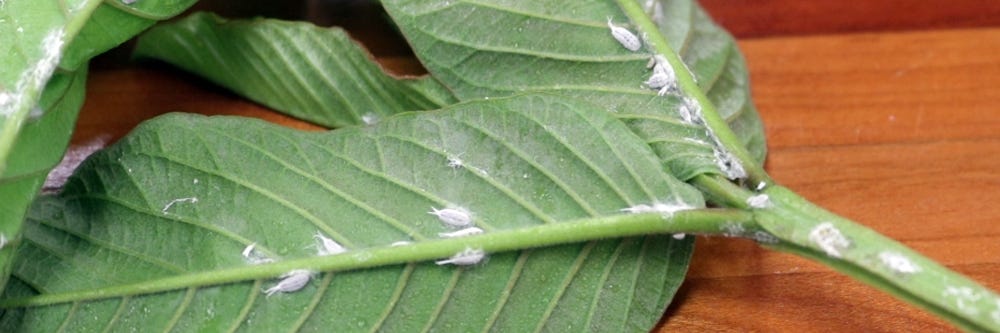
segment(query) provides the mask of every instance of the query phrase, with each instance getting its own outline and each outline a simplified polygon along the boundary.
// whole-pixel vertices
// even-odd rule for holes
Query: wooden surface
[[[1000,29],[983,29],[835,35],[747,40],[739,42],[748,60],[754,97],[765,125],[770,150],[766,169],[781,183],[821,206],[875,229],[996,290],[1000,289],[1000,88]],[[887,332],[946,331],[952,329],[939,320],[893,298],[811,262],[793,256],[764,250],[748,241],[700,237],[689,274],[665,322],[663,331],[882,331]]]
[[[874,0],[866,2],[864,17],[858,17],[851,1],[817,1],[813,8],[802,5],[813,1],[751,1],[705,0],[707,7],[722,16],[724,25],[734,27],[739,36],[772,36],[768,38],[741,38],[739,44],[749,62],[754,99],[765,122],[770,152],[766,169],[780,182],[822,206],[875,229],[996,290],[1000,288],[1000,88],[1000,25],[996,25],[997,1],[904,1]],[[934,317],[817,264],[793,256],[764,250],[747,240],[699,237],[689,276],[661,324],[664,331],[788,331],[867,332],[948,331],[952,328]],[[161,66],[124,69],[106,66],[91,73],[87,99],[73,142],[103,135],[119,138],[141,120],[169,111],[250,115],[306,129],[310,126],[273,113],[192,77]],[[421,73],[418,63],[396,48],[384,47],[394,36],[354,30],[386,67],[398,73]],[[900,5],[916,3],[919,8],[900,13]],[[762,15],[781,24],[760,24]]]

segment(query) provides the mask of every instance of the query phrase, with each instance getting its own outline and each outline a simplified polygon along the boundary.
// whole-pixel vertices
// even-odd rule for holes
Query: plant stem
[[[762,182],[769,184],[773,182],[770,177],[754,159],[725,121],[718,113],[714,106],[705,94],[697,84],[692,74],[683,62],[679,55],[672,50],[664,36],[660,33],[656,24],[651,20],[636,0],[616,0],[627,16],[645,37],[647,44],[658,54],[663,56],[673,69],[682,94],[697,101],[701,108],[701,114],[705,125],[712,134],[718,139],[717,143],[721,145],[723,149],[736,158],[745,170],[750,184],[758,184]]]
[[[685,96],[695,99],[701,107],[704,124],[718,139],[717,143],[735,157],[747,172],[750,185],[764,182],[769,186],[762,191],[771,199],[771,207],[751,208],[745,200],[756,194],[714,175],[700,175],[691,180],[711,201],[722,206],[753,210],[755,221],[761,228],[781,240],[770,247],[815,260],[938,315],[962,328],[975,331],[1000,331],[1000,298],[994,292],[892,240],[871,230],[816,206],[783,187],[776,186],[760,165],[755,162],[698,86],[678,55],[672,51],[664,37],[635,0],[617,0],[619,5],[644,36],[656,53],[663,55],[674,70],[680,89]]]
[[[752,214],[746,211],[726,209],[693,209],[667,214],[652,213],[616,215],[493,232],[473,236],[420,242],[398,247],[389,246],[354,250],[338,255],[304,258],[259,265],[252,265],[201,272],[106,288],[66,292],[0,300],[0,308],[46,305],[150,293],[276,277],[296,269],[330,272],[426,261],[449,257],[468,248],[480,249],[488,253],[507,251],[611,238],[670,233],[727,234],[726,225],[738,224],[748,232],[760,231],[753,223]]]
[[[771,207],[753,209],[755,224],[781,241],[767,246],[776,250],[788,252],[822,263],[836,270],[935,314],[966,330],[975,331],[1000,331],[1000,296],[987,288],[872,230],[820,208],[782,186],[772,185],[762,191],[770,198]],[[717,177],[701,175],[695,178],[694,184],[707,193],[715,204],[740,207],[747,205],[744,200],[754,193],[736,186]]]

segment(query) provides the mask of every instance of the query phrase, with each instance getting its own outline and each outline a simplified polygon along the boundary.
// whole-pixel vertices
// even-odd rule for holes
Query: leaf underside
[[[685,123],[678,112],[679,100],[676,96],[657,96],[656,91],[645,87],[643,83],[652,72],[645,66],[652,54],[645,48],[637,52],[627,51],[613,39],[607,26],[607,18],[628,27],[624,13],[611,1],[506,1],[498,3],[458,1],[386,0],[383,4],[430,73],[454,92],[460,100],[510,95],[528,91],[553,91],[597,104],[611,111],[649,144],[676,177],[686,180],[703,173],[720,173],[713,154],[712,143],[703,126]],[[677,50],[721,115],[759,161],[763,160],[766,151],[762,125],[750,98],[745,64],[731,36],[711,21],[700,7],[688,0],[660,1],[660,14],[650,13],[673,49]]]
[[[400,79],[389,76],[340,28],[320,28],[308,23],[263,19],[228,21],[208,13],[196,13],[180,21],[159,26],[144,34],[137,45],[135,53],[138,57],[159,59],[199,75],[273,109],[326,127],[337,127],[368,123],[400,112],[436,109],[456,102],[450,93],[433,78]]]
[[[174,114],[147,122],[116,145],[89,158],[60,195],[43,199],[29,217],[8,297],[98,288],[247,264],[240,252],[252,242],[265,255],[282,260],[315,255],[314,235],[319,232],[352,249],[382,246],[401,240],[420,242],[450,230],[427,211],[452,205],[470,209],[476,225],[487,232],[610,214],[632,205],[657,202],[704,206],[700,193],[665,173],[646,144],[600,107],[559,96],[542,94],[464,103],[439,111],[401,114],[369,127],[351,127],[324,133],[299,132],[249,119]],[[1,330],[52,331],[61,327],[87,331],[141,327],[145,330],[218,331],[238,328],[257,331],[331,330],[342,331],[535,331],[645,331],[654,325],[683,278],[692,244],[666,236],[648,236],[491,254],[485,263],[467,267],[438,266],[431,263],[414,263],[319,275],[301,291],[267,297],[260,291],[276,282],[258,280],[101,300],[80,299],[71,303],[8,310],[0,320]],[[460,168],[447,165],[454,157],[463,160]]]
[[[511,2],[484,4],[472,2],[384,1],[385,6],[433,76],[417,80],[398,80],[388,76],[338,28],[322,29],[303,23],[286,23],[272,20],[228,21],[206,14],[198,14],[177,23],[159,27],[142,37],[137,50],[139,56],[159,59],[196,73],[249,98],[283,112],[332,127],[366,122],[366,116],[373,115],[376,119],[403,111],[428,109],[458,101],[520,94],[526,91],[543,91],[567,96],[599,105],[623,122],[654,150],[659,160],[675,177],[686,180],[702,173],[719,173],[709,135],[702,126],[685,123],[677,112],[679,100],[676,96],[659,97],[641,83],[651,74],[645,66],[649,52],[630,53],[619,47],[609,34],[604,21],[609,15],[625,26],[621,12],[611,1]],[[694,2],[686,1],[664,1],[650,13],[664,34],[698,78],[701,87],[757,160],[762,161],[766,151],[761,123],[749,96],[745,64],[731,37],[713,23]],[[460,157],[482,148],[471,146],[446,152]],[[681,280],[685,269],[674,269],[672,279]],[[691,251],[690,242],[681,253]],[[664,303],[673,296],[664,293]],[[461,140],[448,143],[466,145]]]

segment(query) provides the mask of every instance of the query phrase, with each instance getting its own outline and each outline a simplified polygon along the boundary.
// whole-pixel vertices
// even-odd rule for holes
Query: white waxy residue
[[[753,196],[749,197],[746,201],[749,206],[756,209],[762,209],[769,208],[773,206],[773,204],[770,200],[768,194],[760,194]]]
[[[840,258],[843,256],[843,252],[851,246],[851,243],[832,223],[826,222],[818,225],[812,229],[809,235],[809,240],[813,242],[829,256],[836,258]]]
[[[199,198],[195,197],[188,197],[186,198],[182,198],[174,199],[167,203],[161,210],[163,214],[168,214],[167,211],[176,204],[179,203],[197,203]]]
[[[65,34],[62,29],[55,29],[46,34],[41,43],[41,57],[29,68],[22,73],[13,87],[0,87],[0,117],[8,117],[14,114],[19,108],[27,106],[21,105],[30,101],[24,99],[31,91],[43,89],[44,85],[54,72],[60,60],[61,56],[62,47],[64,43],[63,39]],[[17,32],[22,32],[23,28],[19,27]],[[9,91],[3,89],[13,88]]]
[[[713,154],[717,166],[725,175],[729,179],[733,180],[746,178],[747,174],[741,163],[736,157],[726,150],[725,146],[712,130],[704,121],[702,113],[701,106],[697,100],[689,97],[682,98],[682,103],[678,108],[678,112],[682,120],[686,123],[696,125],[704,125],[705,133],[712,141]]]
[[[620,211],[633,214],[646,213],[660,213],[668,215],[671,215],[676,212],[686,210],[692,209],[693,207],[683,203],[666,204],[664,203],[654,203],[651,205],[643,204],[637,205],[622,209]]]
[[[894,272],[902,274],[913,274],[922,271],[922,268],[917,265],[904,255],[895,252],[883,251],[879,253],[878,257],[883,264]]]
[[[954,303],[958,310],[967,315],[974,316],[979,315],[980,311],[975,303],[979,302],[982,298],[982,295],[969,287],[963,287],[947,286],[942,294],[947,298],[954,299]]]

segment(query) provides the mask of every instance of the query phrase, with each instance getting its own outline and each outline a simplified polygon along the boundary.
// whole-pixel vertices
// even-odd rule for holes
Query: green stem
[[[775,249],[790,252],[815,260],[938,315],[962,328],[975,331],[1000,331],[1000,298],[994,292],[892,240],[869,229],[817,207],[783,187],[776,186],[760,165],[755,162],[696,83],[678,55],[674,53],[654,22],[649,19],[639,4],[633,0],[617,0],[620,7],[645,36],[652,49],[665,58],[674,70],[682,93],[700,104],[704,123],[728,152],[737,158],[747,172],[751,184],[763,183],[769,186],[762,191],[771,199],[771,206],[766,208],[751,208],[746,200],[756,194],[713,175],[699,175],[690,181],[706,194],[709,200],[722,206],[753,210],[757,224],[781,241],[769,246]]]
[[[112,287],[0,300],[0,308],[36,306],[158,292],[276,277],[292,270],[303,269],[326,272],[368,268],[372,267],[425,261],[449,257],[467,248],[480,249],[488,253],[507,251],[603,239],[669,233],[728,234],[725,226],[735,224],[758,231],[753,223],[752,214],[745,211],[725,209],[696,209],[677,212],[670,215],[653,213],[606,216],[518,229],[493,232],[467,237],[426,241],[398,247],[382,247],[354,250],[338,255],[288,260],[269,264],[245,266],[207,271]]]
[[[706,197],[708,201],[719,206],[724,207],[747,209],[751,208],[747,203],[747,199],[754,194],[747,190],[734,184],[727,180],[721,178],[721,176],[712,174],[701,174],[691,179],[690,183],[700,190]]]
[[[964,329],[975,331],[1000,331],[1000,296],[989,289],[941,265],[909,248],[874,231],[816,206],[782,186],[770,186],[762,192],[770,197],[773,207],[753,210],[758,225],[782,241],[772,247],[778,250],[790,252],[825,264],[836,270],[920,307],[945,319]]]
[[[706,127],[717,137],[719,142],[727,152],[735,156],[747,173],[749,184],[758,184],[762,182],[769,184],[773,183],[770,177],[754,159],[725,121],[718,113],[714,106],[705,94],[697,84],[692,74],[684,64],[679,55],[672,50],[664,36],[660,33],[656,24],[651,20],[637,1],[633,0],[617,0],[619,5],[630,19],[644,35],[649,46],[658,54],[664,56],[674,71],[681,91],[684,95],[696,100],[701,107],[701,113]]]

